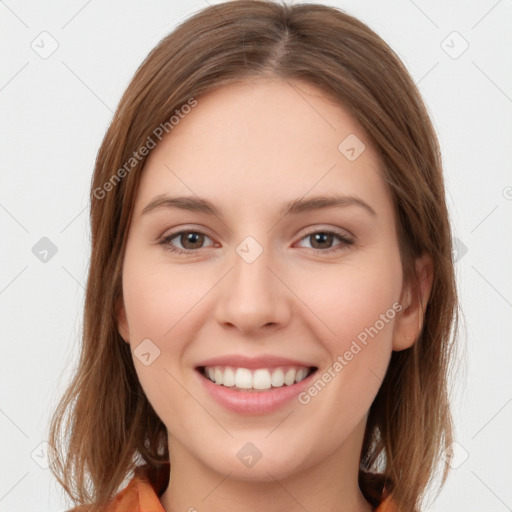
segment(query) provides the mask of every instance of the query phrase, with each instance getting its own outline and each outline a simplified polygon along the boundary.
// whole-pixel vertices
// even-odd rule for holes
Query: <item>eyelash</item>
[[[316,253],[327,253],[336,252],[343,249],[343,245],[348,246],[352,245],[356,242],[354,240],[333,230],[326,229],[322,230],[313,231],[303,236],[300,240],[302,240],[316,234],[320,234],[332,235],[340,241],[340,245],[325,250],[312,248],[305,248]],[[203,235],[210,238],[206,233],[196,230],[182,230],[170,234],[163,238],[159,243],[159,244],[164,246],[165,249],[175,253],[190,255],[194,252],[196,252],[202,248],[185,250],[175,247],[170,244],[171,240],[175,238],[179,235],[187,233],[188,234],[192,233],[195,234]]]

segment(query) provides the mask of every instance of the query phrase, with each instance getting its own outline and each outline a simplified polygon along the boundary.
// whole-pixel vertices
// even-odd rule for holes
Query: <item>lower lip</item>
[[[237,413],[252,414],[263,414],[275,411],[287,403],[295,398],[309,386],[313,376],[318,372],[315,371],[307,377],[298,383],[288,386],[284,386],[277,388],[271,388],[267,391],[259,391],[253,392],[233,390],[224,386],[215,384],[203,375],[200,370],[196,370],[205,388],[216,401],[227,409]]]

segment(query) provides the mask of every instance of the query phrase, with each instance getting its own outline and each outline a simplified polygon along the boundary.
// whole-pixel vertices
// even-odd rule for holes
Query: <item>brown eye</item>
[[[325,249],[330,248],[333,242],[334,238],[332,234],[321,232],[310,235],[308,236],[312,242],[311,244],[314,249]]]
[[[354,244],[354,240],[343,234],[328,230],[321,230],[307,234],[302,240],[308,240],[310,244],[310,247],[305,247],[318,252],[332,252],[342,250],[348,246]],[[338,243],[333,245],[335,240],[338,240]]]
[[[184,249],[195,249],[200,248],[204,240],[204,235],[200,233],[192,232],[187,232],[179,235],[179,240],[182,245]]]
[[[193,251],[208,246],[204,246],[205,239],[209,239],[209,237],[203,233],[195,231],[188,231],[184,230],[170,234],[161,240],[161,244],[167,249],[174,252],[182,253],[193,252]]]

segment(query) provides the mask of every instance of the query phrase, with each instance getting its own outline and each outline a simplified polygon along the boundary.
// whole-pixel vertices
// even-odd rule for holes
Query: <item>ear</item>
[[[126,343],[129,343],[130,338],[129,333],[128,323],[126,315],[126,311],[122,297],[117,301],[115,308],[118,331],[120,335]]]
[[[393,350],[400,351],[412,346],[419,335],[423,325],[424,315],[431,291],[433,278],[433,265],[431,256],[428,254],[424,254],[415,260],[415,269],[418,288],[414,289],[414,282],[405,283],[400,302],[403,308],[397,318],[395,326],[393,341]]]

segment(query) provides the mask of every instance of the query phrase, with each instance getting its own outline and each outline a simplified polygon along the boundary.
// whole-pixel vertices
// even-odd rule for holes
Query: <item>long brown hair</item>
[[[446,205],[439,145],[427,111],[415,85],[400,59],[377,34],[357,19],[336,8],[310,3],[287,5],[267,1],[241,0],[209,6],[186,20],[152,50],[136,72],[120,102],[98,152],[91,189],[92,251],[87,284],[81,352],[75,376],[55,411],[50,426],[49,441],[59,455],[50,469],[76,504],[92,504],[87,510],[96,511],[112,498],[128,475],[143,461],[156,471],[170,463],[166,428],[149,403],[138,380],[129,347],[118,334],[116,306],[122,298],[121,275],[125,244],[135,199],[146,157],[141,149],[156,137],[158,127],[172,128],[169,120],[187,104],[201,101],[201,95],[224,85],[260,76],[307,81],[344,106],[361,125],[380,158],[394,206],[404,278],[414,283],[414,259],[425,252],[431,255],[434,269],[432,291],[425,311],[421,333],[412,347],[392,354],[389,369],[369,412],[361,456],[360,488],[370,498],[372,485],[386,486],[401,511],[417,511],[442,454],[452,442],[452,425],[448,396],[448,378],[458,313],[450,228]],[[449,465],[444,464],[441,484],[445,481]],[[379,472],[384,476],[376,479],[372,474]]]

